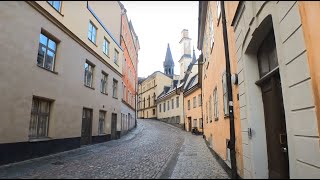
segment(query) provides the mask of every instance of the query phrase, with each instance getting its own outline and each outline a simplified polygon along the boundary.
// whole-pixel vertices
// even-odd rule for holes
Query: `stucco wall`
[[[204,135],[206,136],[206,140],[212,145],[212,149],[230,166],[230,151],[227,147],[227,142],[230,138],[230,123],[228,115],[225,118],[223,107],[224,107],[222,78],[225,71],[226,64],[221,16],[218,22],[216,1],[212,1],[208,2],[208,6],[205,25],[203,45],[202,51],[204,55],[203,76],[202,92],[203,98],[203,117]],[[238,92],[238,87],[233,84],[233,87],[234,120],[236,137],[236,154],[238,174],[243,178],[243,171],[242,137],[239,112],[239,104],[237,96]],[[235,50],[234,44],[235,40],[233,29],[228,23],[227,24],[229,47],[231,67],[231,73],[236,73],[236,58],[232,55]],[[225,2],[227,22],[229,22],[231,22],[237,6],[239,2]],[[211,50],[210,37],[210,33],[209,29],[210,25],[209,16],[209,6],[211,9],[214,33],[214,44]],[[218,118],[214,119],[214,89],[217,88],[218,104]],[[212,122],[210,122],[210,114],[209,110],[210,104],[210,95],[212,99],[211,103],[212,105]]]
[[[195,118],[197,121],[197,126],[200,131],[204,131],[203,130],[200,125],[200,120],[202,117],[202,104],[199,104],[199,95],[200,95],[202,99],[201,89],[199,88],[193,92],[192,93],[185,96],[184,97],[184,108],[185,116],[182,118],[184,118],[185,126],[187,131],[191,131],[192,130],[188,129],[189,125],[188,118],[191,117],[191,127],[195,127],[193,125],[193,122]],[[193,102],[193,98],[196,97],[196,106],[194,109]],[[188,110],[188,100],[190,100],[190,110]]]
[[[106,120],[106,133],[110,134],[111,113],[118,113],[118,130],[120,130],[120,93],[117,99],[112,98],[112,78],[118,80],[119,94],[121,91],[121,77],[110,69],[71,38],[55,25],[43,16],[38,13],[35,9],[25,2],[11,2],[3,2],[0,7],[1,15],[0,20],[1,24],[6,26],[1,26],[0,43],[0,52],[1,56],[0,75],[1,80],[0,89],[0,112],[1,116],[0,139],[0,143],[19,142],[28,141],[29,126],[31,113],[32,97],[37,96],[53,99],[54,101],[51,107],[49,126],[49,137],[53,139],[75,137],[80,137],[81,133],[82,113],[83,107],[94,109],[93,110],[92,135],[98,135],[98,126],[99,110],[103,110],[107,111]],[[45,29],[61,41],[57,46],[55,70],[58,74],[51,73],[37,66],[37,55],[41,28]],[[80,2],[75,2],[73,9],[77,12],[82,10],[83,19],[79,17],[73,18],[70,11],[67,11],[73,2],[63,2],[65,15],[59,18],[76,19],[84,23],[85,29],[80,31],[87,32],[87,20],[91,19],[86,12],[85,6]],[[93,90],[84,86],[84,66],[86,59],[95,64],[93,78]],[[109,95],[100,94],[100,87],[101,69],[109,74],[108,85],[108,91]]]
[[[243,134],[244,143],[246,138],[249,145],[243,146],[244,152],[244,168],[245,166],[244,178],[268,178],[268,169],[266,140],[264,122],[264,114],[260,88],[254,84],[259,78],[257,64],[254,56],[249,52],[256,47],[259,43],[251,43],[253,38],[254,42],[264,37],[262,34],[254,33],[263,20],[269,15],[271,15],[275,36],[278,59],[281,79],[285,113],[289,154],[290,178],[315,178],[319,177],[320,158],[319,141],[319,135],[317,129],[317,121],[309,68],[303,32],[301,25],[301,18],[299,12],[298,3],[294,1],[273,1],[271,2],[245,2],[245,8],[240,13],[240,19],[236,22],[235,27],[236,45],[237,53],[239,79],[240,109],[241,125],[244,129],[245,126],[252,128],[253,132],[252,140]]]

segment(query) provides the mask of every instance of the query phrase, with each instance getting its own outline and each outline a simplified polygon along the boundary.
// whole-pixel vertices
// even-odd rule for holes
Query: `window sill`
[[[97,47],[99,47],[94,43],[96,42],[92,42],[91,39],[88,38],[88,39],[91,43]]]
[[[101,133],[103,134],[99,134],[98,136],[104,136],[108,134],[105,133]]]
[[[103,94],[107,96],[108,96],[108,93],[106,93],[100,92]]]
[[[229,115],[224,115],[224,118],[229,118]]]
[[[48,137],[44,137],[42,138],[31,138],[30,137],[29,142],[35,142],[48,141],[53,139]]]
[[[52,73],[58,75],[58,72],[52,71],[41,66],[37,65],[39,68],[43,69]]]
[[[95,90],[95,88],[88,86],[84,84],[84,86],[93,90]]]
[[[215,118],[215,121],[218,121],[219,119],[220,118]]]
[[[118,97],[113,97],[114,99],[118,99]]]
[[[63,14],[54,7],[48,2],[49,5],[57,12],[63,17],[64,17],[64,14]],[[60,9],[61,11],[61,7],[60,5]]]
[[[104,52],[103,52],[105,56],[106,56],[110,59],[109,55]]]

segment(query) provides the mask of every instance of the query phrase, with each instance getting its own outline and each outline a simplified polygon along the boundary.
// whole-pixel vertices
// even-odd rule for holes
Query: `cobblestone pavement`
[[[0,178],[32,178],[41,179],[64,178],[69,178],[73,179],[84,178],[132,179],[163,178],[173,178],[193,177],[198,178],[222,178],[227,177],[224,172],[213,158],[201,137],[196,137],[177,128],[154,120],[138,120],[138,127],[119,140],[116,140],[89,146],[53,155],[0,167]],[[188,156],[188,153],[196,153],[198,156]]]
[[[210,151],[204,141],[203,136],[195,136],[190,133],[184,132],[185,136],[185,140],[183,145],[180,150],[178,159],[173,172],[170,178],[173,179],[225,179],[229,178],[225,171],[219,164],[212,155]]]

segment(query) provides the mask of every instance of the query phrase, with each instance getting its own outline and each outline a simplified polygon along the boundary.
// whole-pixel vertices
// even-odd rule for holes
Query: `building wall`
[[[230,161],[231,161],[229,148],[227,148],[227,140],[230,140],[230,122],[229,117],[224,115],[224,108],[222,77],[226,67],[222,23],[221,16],[219,22],[218,20],[216,0],[208,2],[208,6],[205,25],[204,34],[203,44],[202,50],[204,62],[203,69],[202,89],[203,97],[202,96],[203,104],[203,118],[204,134],[211,148],[225,161],[227,165],[231,166]],[[241,143],[242,139],[239,111],[239,104],[237,96],[238,92],[238,86],[233,85],[234,122],[236,137],[236,155],[238,175],[243,176],[242,147]],[[227,22],[232,22],[232,17],[229,15],[235,13],[238,2],[225,2]],[[235,40],[235,39],[232,27],[227,25],[229,45],[229,51],[231,55],[235,50],[233,45]],[[214,114],[214,89],[217,88],[218,104],[218,118],[215,119]],[[212,14],[214,41],[213,45],[211,48],[210,39],[210,24],[209,15],[210,11]],[[234,56],[230,55],[231,69],[231,73],[236,73],[236,63]],[[212,120],[210,120],[210,97],[212,98],[211,102],[212,108]]]
[[[135,106],[136,96],[136,92],[137,70],[135,69],[137,66],[137,57],[138,49],[135,48],[134,42],[134,38],[130,30],[127,15],[124,13],[121,18],[122,27],[121,32],[121,45],[124,51],[123,65],[122,70],[122,78],[123,82],[122,93],[122,121],[123,121],[122,126],[123,132],[135,127],[131,125],[135,123],[134,118],[136,111],[135,113],[136,106]]]
[[[47,1],[36,1],[35,5],[38,5],[43,8],[53,16],[67,28],[83,41],[109,64],[120,73],[122,72],[122,62],[120,56],[119,59],[118,65],[114,63],[114,58],[115,48],[119,53],[124,51],[121,48],[119,38],[115,38],[116,36],[110,32],[120,33],[120,29],[112,31],[107,30],[111,33],[110,34],[105,31],[98,21],[88,9],[87,6],[87,2],[83,1],[67,2],[69,1],[62,1],[61,12],[62,13],[58,13]],[[120,26],[121,16],[114,14],[114,11],[104,11],[100,8],[98,8],[97,2],[90,2],[89,6],[93,10],[95,14],[99,14],[98,17],[103,23],[106,28],[112,28],[103,21],[107,18],[112,19],[115,19],[111,22],[118,21],[118,23],[110,23],[116,26]],[[94,25],[98,28],[97,31],[96,44],[92,43],[88,38],[88,31],[89,21],[92,21]],[[104,37],[110,42],[110,49],[109,56],[105,55],[102,50]],[[112,9],[118,9],[119,4],[115,1],[110,2],[104,2]],[[120,9],[117,13],[121,13]],[[117,18],[113,17],[115,16],[120,16]],[[113,37],[116,39],[111,38]]]
[[[178,116],[180,116],[180,122],[177,123],[182,124],[183,124],[183,94],[181,93],[179,94],[175,94],[171,95],[171,94],[164,98],[157,101],[157,107],[158,115],[158,119],[167,121],[168,117],[169,118],[175,118]],[[177,107],[176,100],[177,96],[179,99],[179,107]],[[164,113],[163,107],[164,101],[166,104],[166,110]],[[174,101],[174,108],[172,108],[172,98]],[[161,105],[161,113],[159,110],[159,105]],[[170,105],[169,106],[169,111],[168,108],[168,101]],[[170,120],[167,122],[170,122],[174,120]]]
[[[310,69],[308,63],[308,50],[306,48],[301,19],[298,3],[294,1],[281,1],[277,2],[245,2],[245,8],[240,11],[241,16],[235,23],[234,28],[236,40],[237,57],[238,65],[237,71],[239,75],[240,112],[241,124],[243,131],[243,142],[247,142],[248,146],[243,144],[244,165],[245,169],[244,174],[244,178],[268,178],[268,169],[266,139],[265,130],[263,106],[260,89],[255,83],[259,78],[256,58],[250,54],[256,47],[263,36],[262,32],[257,30],[263,20],[270,14],[272,18],[272,24],[274,29],[281,80],[286,122],[289,156],[290,178],[315,178],[319,177],[320,160],[319,139],[319,133],[317,127],[317,120],[314,96],[310,74]],[[253,132],[253,137],[249,139],[244,127],[252,128]]]
[[[1,154],[4,153],[7,158],[18,156],[15,152],[27,150],[26,148],[14,148],[15,151],[8,150],[16,144],[32,145],[28,137],[33,95],[54,100],[50,107],[49,127],[49,131],[48,135],[51,140],[76,139],[75,143],[72,147],[79,147],[82,123],[82,112],[84,107],[93,109],[92,130],[92,136],[98,136],[99,109],[107,112],[105,122],[106,135],[111,133],[111,113],[117,113],[117,131],[121,130],[120,118],[121,102],[121,74],[115,69],[109,68],[106,62],[111,61],[107,58],[103,59],[96,55],[102,48],[90,49],[90,42],[83,42],[70,34],[67,28],[59,25],[58,21],[65,21],[66,27],[72,27],[66,19],[70,20],[71,12],[78,11],[83,13],[78,13],[81,17],[75,18],[79,24],[83,23],[85,27],[73,33],[80,34],[79,32],[87,33],[89,19],[94,21],[93,17],[87,12],[85,5],[79,2],[62,2],[64,17],[57,13],[51,6],[43,5],[52,14],[59,17],[57,21],[48,14],[46,17],[41,14],[32,6],[25,2],[3,2],[0,7],[2,15],[0,19],[1,24],[6,24],[5,26],[1,26],[0,45],[1,60],[0,75],[1,82],[0,87],[1,96],[0,111],[1,117],[0,138]],[[54,73],[37,66],[37,54],[39,46],[39,38],[42,28],[61,41],[57,45]],[[84,65],[87,59],[95,65],[93,73],[93,89],[84,86]],[[102,94],[100,91],[100,82],[102,70],[109,74],[107,91],[109,95]],[[118,80],[118,99],[112,98],[112,78]],[[95,24],[99,27],[97,40],[99,41],[103,32],[99,32],[102,28]],[[111,46],[118,48],[113,41],[110,41]],[[58,145],[63,145],[67,148],[70,147],[67,143]],[[17,160],[22,160],[30,156],[26,156]],[[123,55],[119,53],[119,59]],[[44,153],[45,149],[43,146],[42,150]],[[73,8],[70,7],[75,3]]]
[[[317,53],[318,47],[320,47],[320,42],[316,40],[319,39],[319,35],[320,27],[318,23],[313,23],[315,19],[317,19],[320,17],[319,2],[298,2],[302,25],[307,52],[308,60],[309,67],[313,90],[314,97],[314,101],[316,106],[316,110],[318,123],[318,132],[319,134],[320,124],[320,72],[319,70],[320,66],[320,62],[316,59],[320,59],[319,53]]]
[[[118,2],[116,1],[88,1],[89,6],[94,10],[96,14],[104,24],[106,27],[110,27],[108,29],[109,31],[113,36],[117,42],[120,42],[121,28],[121,21],[118,20],[122,18],[121,15],[121,8]],[[111,16],[112,18],[109,17]]]
[[[199,94],[202,98],[201,89],[199,88],[190,94],[184,96],[184,110],[185,114],[184,119],[186,131],[192,131],[188,128],[189,126],[188,118],[191,117],[191,125],[192,129],[194,126],[193,122],[195,118],[197,121],[197,127],[199,131],[203,132],[203,128],[201,128],[200,124],[200,120],[202,117],[202,104],[199,104]],[[196,106],[194,109],[193,102],[193,98],[196,97]],[[190,100],[190,110],[188,110],[188,100]]]

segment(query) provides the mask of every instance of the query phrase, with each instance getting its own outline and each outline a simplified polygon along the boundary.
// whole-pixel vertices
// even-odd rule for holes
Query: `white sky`
[[[181,48],[179,42],[181,38],[181,32],[184,28],[189,30],[189,36],[192,40],[190,46],[195,48],[196,57],[199,57],[200,53],[197,49],[198,19],[198,1],[165,1],[167,2],[151,1],[121,1],[127,10],[127,13],[129,20],[131,19],[134,29],[139,39],[140,46],[140,50],[138,54],[138,58],[139,62],[138,67],[138,77],[146,77],[155,71],[159,71],[163,72],[163,63],[165,59],[167,45],[169,42],[172,55],[175,65],[174,71],[178,76],[180,73],[180,68],[178,61],[182,55]]]

